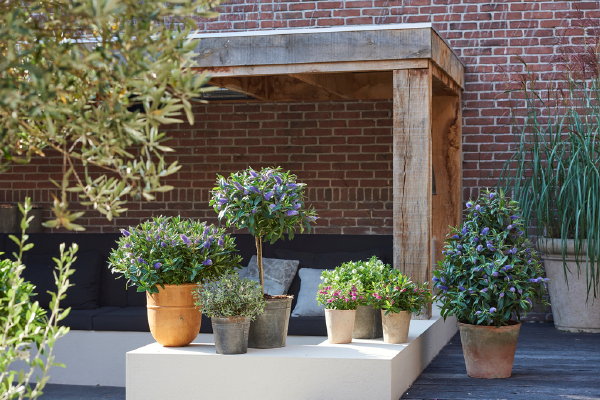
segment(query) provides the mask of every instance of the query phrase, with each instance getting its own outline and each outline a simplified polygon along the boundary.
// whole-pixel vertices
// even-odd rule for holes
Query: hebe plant
[[[202,309],[203,313],[210,317],[230,317],[243,316],[253,319],[264,311],[265,301],[262,290],[257,282],[247,279],[242,279],[236,274],[227,274],[217,281],[212,281],[198,287],[195,293],[197,301],[196,305]]]
[[[538,297],[544,290],[547,279],[542,276],[542,269],[538,255],[526,237],[524,224],[517,202],[510,200],[501,192],[486,190],[477,200],[467,202],[466,217],[461,227],[452,228],[446,240],[443,252],[445,256],[434,272],[434,285],[439,291],[436,297],[441,303],[441,315],[445,318],[450,315],[456,316],[460,322],[478,325],[500,326],[507,325],[513,319],[520,319],[521,313],[529,311],[532,307],[534,298]]]
[[[384,310],[388,313],[397,313],[403,311],[407,311],[411,313],[421,313],[423,307],[431,301],[431,294],[426,283],[422,284],[418,284],[411,281],[409,277],[403,274],[397,269],[389,268],[379,281],[375,282],[372,288],[368,293],[369,303],[377,308]]]
[[[231,226],[241,229],[247,228],[250,234],[254,236],[257,252],[257,260],[260,283],[264,291],[264,278],[262,256],[262,244],[264,240],[274,243],[285,235],[292,239],[297,229],[302,233],[306,230],[310,232],[311,226],[317,219],[314,209],[305,207],[305,184],[296,182],[296,175],[278,168],[264,168],[257,172],[251,168],[233,173],[229,177],[217,176],[217,185],[213,188],[210,204],[218,214],[219,221],[225,219],[227,227]]]
[[[322,270],[321,277],[322,282],[319,286],[316,299],[321,304],[328,309],[349,310],[353,310],[366,301],[366,295],[362,283],[350,267],[351,263],[345,263],[332,270]]]
[[[129,285],[136,286],[138,292],[147,291],[154,294],[158,291],[157,285],[198,283],[217,279],[234,268],[239,267],[242,258],[237,252],[234,238],[225,233],[224,229],[198,221],[176,217],[167,217],[159,216],[123,231],[123,236],[119,239],[117,248],[113,249],[109,257],[109,263],[113,273],[120,273],[124,275]]]

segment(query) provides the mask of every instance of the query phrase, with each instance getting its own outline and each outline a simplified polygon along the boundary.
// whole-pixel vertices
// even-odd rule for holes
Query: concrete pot
[[[249,332],[248,347],[265,349],[285,347],[291,310],[291,305],[293,296],[280,296],[267,299],[266,306],[264,312],[251,322]]]
[[[356,315],[352,337],[359,339],[373,339],[382,337],[383,334],[382,329],[381,315],[380,310],[370,306],[358,306],[356,310]]]
[[[329,343],[336,344],[352,343],[352,336],[355,320],[356,310],[347,310],[325,309],[325,316],[328,338]]]
[[[383,337],[385,343],[395,344],[406,343],[408,342],[408,335],[411,319],[411,313],[407,311],[402,311],[398,313],[388,313],[387,315],[385,310],[381,310],[381,315],[383,331]]]
[[[511,376],[516,348],[521,325],[520,323],[514,323],[511,325],[499,327],[491,326],[484,326],[458,323],[460,334],[462,347],[468,376],[475,378],[493,379],[498,378],[507,378]]]
[[[249,317],[238,316],[234,317],[212,317],[211,320],[215,343],[216,351],[219,354],[242,354],[247,353],[250,322]]]
[[[538,242],[538,247],[542,255],[546,274],[549,279],[548,285],[554,323],[555,327],[560,330],[574,332],[600,333],[600,298],[594,298],[593,293],[587,298],[586,267],[586,261],[580,259],[580,270],[575,260],[574,241],[567,241],[567,248],[566,261],[568,270],[565,276],[560,239],[545,239]],[[600,292],[599,286],[596,291]]]
[[[201,321],[201,313],[195,306],[195,300],[192,293],[197,286],[196,284],[185,284],[181,285],[164,285],[164,288],[158,286],[159,292],[151,294],[147,292],[147,308],[148,320],[151,333],[155,340],[160,344],[166,347],[180,347],[189,345],[196,337],[200,331]]]

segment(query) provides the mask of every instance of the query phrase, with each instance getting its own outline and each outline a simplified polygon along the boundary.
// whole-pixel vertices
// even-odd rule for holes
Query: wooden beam
[[[431,274],[432,190],[432,143],[431,132],[432,122],[431,118],[432,104],[432,78],[430,69],[393,70],[393,210],[394,266],[410,276],[414,281],[421,282],[430,281]],[[431,314],[430,306],[424,317],[428,318]]]
[[[199,72],[207,71],[212,77],[253,76],[291,74],[316,73],[355,72],[382,71],[390,71],[398,69],[428,68],[429,63],[428,59],[391,60],[364,61],[336,62],[280,65],[281,64],[267,65],[235,66],[206,66],[194,68]]]
[[[449,77],[461,88],[464,88],[464,66],[460,60],[445,41],[440,37],[438,33],[432,30],[431,43],[431,47],[432,61]]]
[[[243,93],[264,101],[322,101],[341,100],[341,97],[320,88],[316,88],[305,83],[295,78],[284,75],[278,75],[275,76],[235,77],[226,77],[212,78],[210,83],[219,87],[223,87]]]
[[[461,109],[460,96],[434,96],[432,103],[433,116],[432,123],[432,157],[433,169],[436,179],[436,193],[433,197],[432,208],[432,243],[434,258],[434,263],[442,259],[442,247],[450,226],[456,226],[461,222],[462,208],[462,177],[461,168],[462,164],[461,143]]]
[[[355,73],[331,74],[292,74],[291,76],[308,84],[324,90],[343,99],[392,99],[392,72],[357,72]]]

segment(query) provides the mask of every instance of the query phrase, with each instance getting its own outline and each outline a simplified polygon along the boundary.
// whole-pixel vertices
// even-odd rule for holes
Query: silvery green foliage
[[[137,291],[158,292],[158,285],[198,283],[216,279],[238,267],[241,259],[236,247],[234,238],[225,233],[224,229],[200,221],[175,217],[167,217],[159,216],[133,227],[121,230],[122,235],[109,257],[109,265],[114,273],[123,274],[129,285],[137,287]]]
[[[21,225],[21,238],[10,235],[19,250],[12,255],[16,261],[5,259],[0,260],[0,400],[19,399],[34,399],[39,397],[48,379],[48,372],[51,366],[58,365],[54,360],[53,348],[57,340],[66,334],[69,329],[58,325],[68,314],[70,309],[64,310],[60,308],[60,301],[64,299],[69,285],[69,278],[74,271],[70,268],[76,257],[77,247],[74,243],[68,250],[63,243],[60,247],[60,256],[54,260],[56,267],[55,276],[56,292],[50,294],[49,310],[42,309],[37,301],[32,301],[32,296],[36,291],[36,287],[22,278],[22,273],[25,268],[21,260],[24,252],[33,247],[32,243],[27,243],[28,236],[25,232],[32,217],[27,217],[27,213],[31,210],[31,203],[28,198],[24,204],[18,206],[24,215]],[[37,383],[29,385],[30,381],[35,374]],[[20,362],[20,368],[15,368],[16,362]]]
[[[41,0],[37,1],[0,1],[0,168],[15,163],[28,163],[32,157],[59,153],[63,159],[60,179],[55,183],[58,188],[52,209],[56,218],[46,226],[82,230],[74,221],[83,214],[68,210],[68,192],[76,192],[82,204],[91,206],[109,219],[122,213],[128,198],[152,200],[156,193],[171,190],[160,181],[179,170],[178,162],[166,163],[163,154],[173,150],[164,144],[168,137],[160,129],[165,125],[181,122],[182,111],[191,124],[194,120],[191,101],[201,96],[208,77],[191,69],[194,43],[185,38],[196,23],[190,16],[205,17],[212,15],[207,10],[217,3],[209,0],[149,0],[139,1],[117,0]],[[174,18],[178,29],[167,23],[169,18]]]
[[[543,272],[538,253],[534,250],[530,241],[526,238],[525,227],[517,202],[505,197],[503,193],[485,190],[476,201],[466,202],[466,216],[461,226],[452,228],[446,239],[444,247],[444,258],[433,272],[433,279],[435,287],[438,291],[436,298],[441,303],[441,314],[444,318],[450,315],[455,315],[460,322],[477,325],[488,325],[501,326],[506,325],[512,320],[519,319],[522,313],[532,310],[533,300],[544,292],[547,279],[543,277]]]
[[[264,311],[265,303],[262,289],[257,282],[247,279],[240,278],[238,274],[229,274],[224,276],[219,281],[212,281],[198,287],[196,291],[197,306],[201,309],[203,313],[210,317],[227,317],[244,316],[253,319]]]

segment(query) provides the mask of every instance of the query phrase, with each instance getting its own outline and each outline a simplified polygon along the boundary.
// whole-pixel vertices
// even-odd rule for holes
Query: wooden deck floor
[[[469,378],[466,373],[459,335],[455,336],[404,395],[401,399],[483,399],[548,400],[552,399],[571,400],[600,400],[600,334],[576,334],[561,332],[548,323],[523,323],[513,369],[513,376],[508,379],[485,380]]]

